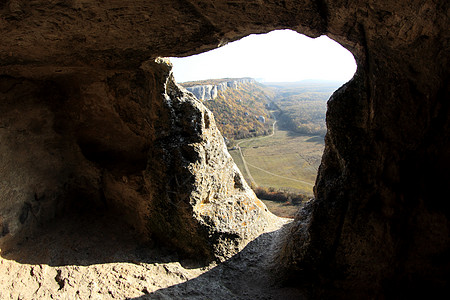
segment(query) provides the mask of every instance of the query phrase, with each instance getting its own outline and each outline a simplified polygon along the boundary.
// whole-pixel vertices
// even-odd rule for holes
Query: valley
[[[213,79],[181,84],[191,91],[213,112],[217,124],[228,145],[228,149],[247,182],[259,197],[275,215],[286,217],[293,217],[303,203],[313,197],[313,190],[324,147],[324,136],[326,132],[325,118],[328,98],[341,84],[337,82],[308,80],[300,82],[276,83],[261,84],[250,78],[236,79]]]
[[[229,151],[244,177],[256,192],[258,196],[267,206],[270,211],[279,216],[288,217],[293,217],[302,203],[295,203],[288,198],[294,195],[304,195],[303,200],[307,200],[313,197],[313,189],[324,146],[323,137],[298,134],[284,130],[276,130],[272,136],[252,138],[239,141],[236,148]],[[260,193],[264,191],[270,193],[282,192],[284,194],[288,194],[287,201],[281,200],[275,201],[262,198]]]
[[[229,141],[246,138],[271,134],[272,126],[271,114],[267,109],[271,102],[274,96],[273,90],[261,84],[250,78],[226,78],[224,79],[214,79],[183,83],[181,84],[196,96],[208,109],[212,111],[215,117],[216,123],[223,136]]]

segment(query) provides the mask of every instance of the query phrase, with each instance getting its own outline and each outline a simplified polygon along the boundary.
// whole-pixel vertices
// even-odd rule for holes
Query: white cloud
[[[174,68],[175,79],[179,82],[214,78],[237,77],[247,77],[260,78],[266,81],[298,81],[306,79],[318,79],[348,81],[353,75],[356,70],[356,64],[352,54],[347,50],[334,41],[325,36],[314,39],[309,38],[290,30],[277,30],[266,34],[252,35],[219,48],[201,54],[183,58],[171,58]]]

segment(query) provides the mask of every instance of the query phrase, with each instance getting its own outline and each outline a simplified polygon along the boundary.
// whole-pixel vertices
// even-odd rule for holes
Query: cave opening
[[[441,195],[449,195],[449,88],[448,1],[379,2],[354,1],[134,1],[66,1],[59,3],[40,1],[2,1],[0,5],[2,29],[0,99],[0,169],[2,173],[0,189],[0,248],[8,238],[53,220],[57,214],[65,218],[64,201],[82,196],[117,206],[115,213],[105,224],[117,224],[115,219],[125,216],[135,226],[170,242],[174,248],[187,251],[206,248],[224,255],[236,253],[239,241],[251,241],[248,263],[225,268],[249,271],[225,276],[237,280],[216,286],[210,279],[221,281],[220,270],[197,280],[191,280],[196,274],[181,270],[178,264],[146,263],[137,255],[124,266],[112,252],[111,266],[99,266],[91,260],[84,269],[74,265],[87,264],[59,255],[64,261],[33,260],[22,263],[2,258],[0,298],[88,298],[99,294],[119,298],[140,298],[149,292],[164,298],[212,297],[222,291],[222,299],[270,297],[264,289],[249,291],[258,275],[266,275],[252,263],[262,261],[251,248],[268,237],[253,238],[266,229],[264,222],[268,217],[255,201],[241,201],[244,186],[217,146],[215,126],[202,107],[172,81],[168,64],[156,57],[194,54],[249,34],[280,28],[291,28],[311,36],[328,35],[352,51],[358,61],[358,71],[351,81],[336,92],[328,103],[326,146],[316,184],[316,200],[297,217],[281,243],[279,266],[286,268],[294,285],[313,283],[313,288],[339,290],[344,299],[379,298],[400,298],[449,294],[449,204]],[[159,271],[173,274],[175,284],[184,281],[178,288],[162,290],[153,281],[145,282]],[[62,102],[46,83],[62,80],[72,101]],[[60,243],[83,259],[92,253],[79,248],[68,231],[67,238]],[[52,254],[57,251],[50,235],[42,236],[42,243]],[[127,284],[130,264],[138,267],[135,285]],[[107,240],[130,234],[124,226],[118,226],[123,231],[107,236]],[[73,231],[92,237],[89,226]],[[132,166],[146,161],[145,170]],[[118,169],[114,160],[122,159],[123,164]],[[65,226],[54,225],[53,230],[65,230]],[[270,287],[272,282],[262,281],[261,286]],[[319,291],[312,299],[325,298]],[[214,169],[211,162],[224,162]],[[246,285],[239,281],[246,278],[252,282]],[[117,247],[113,243],[103,245],[111,249]],[[268,243],[261,254],[274,245]],[[283,63],[285,58],[276,56],[277,61]],[[97,235],[105,234],[101,225]]]
[[[324,139],[326,132],[326,118],[327,102],[334,92],[353,77],[356,70],[356,64],[353,55],[339,44],[325,36],[313,39],[300,34],[292,30],[277,30],[263,34],[251,35],[216,49],[189,57],[172,57],[174,77],[177,82],[195,95],[214,115],[218,126],[224,138],[228,150],[247,182],[272,213],[282,217],[292,218],[302,205],[314,197],[313,189],[324,148]]]

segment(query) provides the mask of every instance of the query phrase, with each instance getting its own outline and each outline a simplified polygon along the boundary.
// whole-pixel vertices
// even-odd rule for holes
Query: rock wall
[[[207,217],[183,219],[185,211],[194,212],[199,199],[208,193],[208,189],[200,189],[197,163],[187,166],[182,161],[201,162],[210,137],[200,138],[196,132],[205,112],[191,100],[181,100],[170,109],[169,101],[143,101],[150,95],[174,101],[173,93],[180,95],[160,72],[142,73],[142,62],[161,56],[182,56],[202,52],[249,34],[284,28],[289,28],[313,37],[325,34],[339,42],[353,53],[358,63],[358,71],[354,78],[330,98],[327,117],[328,131],[325,150],[315,188],[316,200],[298,216],[279,255],[279,265],[285,266],[294,284],[312,286],[319,295],[324,290],[347,296],[400,297],[447,290],[450,271],[449,205],[445,195],[449,194],[450,145],[449,66],[449,2],[441,0],[409,1],[231,1],[113,1],[101,2],[89,0],[29,1],[0,1],[0,30],[2,34],[0,49],[0,70],[2,76],[1,157],[2,191],[1,210],[2,235],[5,240],[21,227],[51,217],[68,203],[101,205],[107,199],[123,211],[146,231],[167,232],[172,243],[190,250],[188,242],[176,238],[170,224],[190,223],[204,246],[208,244],[210,234],[202,233],[203,228],[215,228],[216,221]],[[144,216],[156,206],[161,206],[161,219],[169,228],[158,227]],[[181,195],[184,204],[173,214],[173,195]],[[231,172],[222,191],[232,188],[239,194],[239,179],[234,189]],[[154,132],[161,132],[164,139],[158,139]],[[171,137],[178,137],[179,144],[171,142]],[[202,203],[208,207],[215,201],[209,200]],[[175,194],[170,193],[174,187],[180,187]],[[129,197],[119,196],[124,190]],[[175,174],[183,174],[183,182]]]
[[[204,100],[214,100],[217,96],[217,94],[218,90],[216,85],[195,85],[197,86],[186,87],[186,88],[189,92],[193,93],[196,98],[203,101]]]
[[[72,73],[48,79],[2,77],[0,93],[1,98],[1,157],[0,164],[3,176],[0,196],[1,234],[0,242],[4,245],[13,238],[32,234],[33,229],[51,219],[74,211],[95,210],[112,210],[139,231],[143,240],[154,239],[182,250],[187,254],[208,259],[222,259],[231,256],[249,241],[263,231],[274,218],[249,188],[227,151],[222,137],[216,126],[212,114],[194,98],[175,84],[169,62],[159,59],[142,65],[137,71],[99,72],[94,74]]]
[[[206,84],[192,85],[191,83],[183,84],[188,91],[193,93],[196,98],[200,100],[214,100],[217,96],[219,91],[224,91],[229,88],[236,89],[243,84],[247,83],[251,83],[256,80],[249,78],[239,78],[241,79],[227,80],[223,80],[225,81],[218,80],[217,84]]]
[[[328,103],[326,145],[315,188],[316,201],[308,208],[310,215],[302,213],[297,219],[283,253],[283,260],[296,272],[297,280],[311,278],[323,286],[332,286],[340,297],[364,297],[369,293],[398,298],[436,295],[440,292],[448,294],[448,280],[450,273],[450,261],[444,258],[450,253],[449,203],[441,196],[449,193],[450,176],[443,171],[450,166],[449,137],[450,133],[448,96],[449,88],[448,56],[449,39],[442,39],[444,24],[448,24],[448,16],[441,15],[438,11],[448,11],[449,5],[441,1],[409,2],[407,7],[383,1],[360,6],[349,15],[342,3],[328,3],[328,34],[350,48],[358,62],[358,71],[352,80],[335,92]],[[343,40],[356,42],[352,46]]]

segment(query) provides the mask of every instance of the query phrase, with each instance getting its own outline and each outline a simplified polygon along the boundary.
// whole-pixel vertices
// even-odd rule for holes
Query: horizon
[[[346,81],[337,80],[321,79],[304,79],[296,81],[262,81],[256,78],[250,77],[227,77],[223,78],[210,78],[204,79],[194,80],[179,82],[177,80],[177,83],[184,84],[188,83],[192,83],[211,80],[217,80],[217,81],[221,80],[226,81],[224,80],[246,79],[252,79],[259,83],[264,85],[287,84],[291,85],[310,82],[312,83],[316,82],[321,83],[336,84],[343,85],[341,84],[348,82]]]
[[[291,30],[277,30],[262,34],[252,34],[239,40],[209,51],[188,57],[169,57],[172,63],[175,80],[180,83],[210,79],[243,78],[247,77],[252,78],[261,83],[288,83],[309,80],[332,81],[344,83],[350,80],[356,71],[356,63],[352,54],[336,42],[325,36],[321,36],[314,39],[305,36]]]
[[[209,78],[196,80],[184,81],[179,83],[194,82],[208,80],[223,80],[242,79],[252,79],[258,82],[263,83],[292,83],[308,81],[325,81],[334,82],[338,82],[341,80],[323,79],[313,79],[311,78],[298,80],[296,81],[286,81],[288,82],[278,81],[275,82],[271,81],[264,81],[263,82],[261,78],[257,78],[246,76],[242,77],[227,77],[213,78]]]

